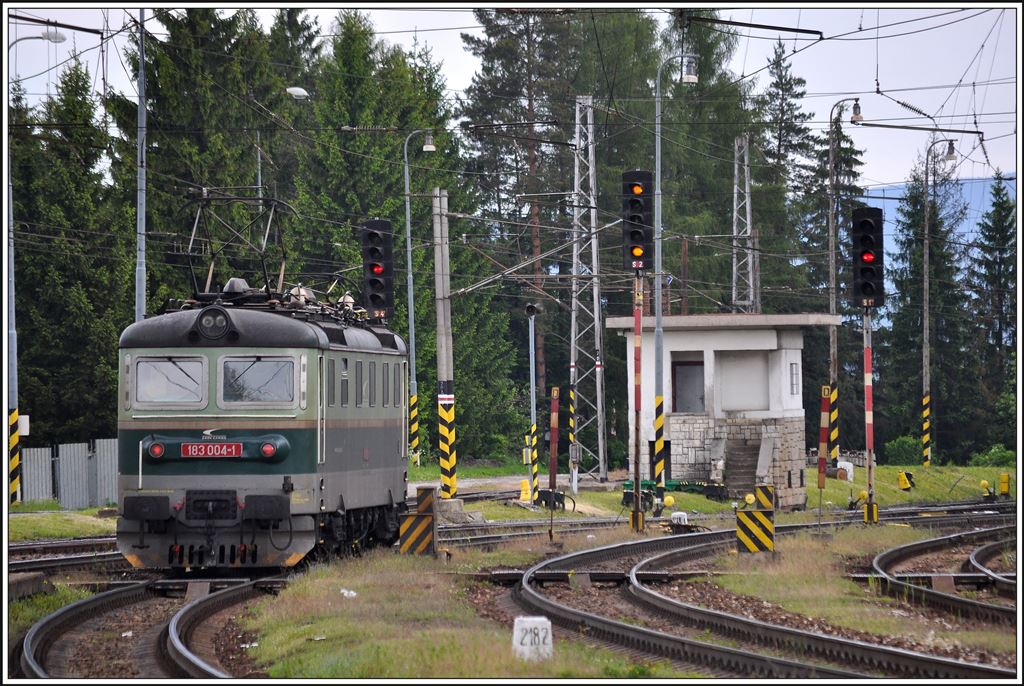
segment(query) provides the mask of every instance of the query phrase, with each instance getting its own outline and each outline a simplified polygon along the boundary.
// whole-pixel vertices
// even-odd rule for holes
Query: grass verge
[[[477,615],[470,594],[474,582],[452,572],[477,570],[492,566],[523,566],[547,552],[545,542],[511,544],[499,552],[458,551],[448,564],[429,557],[402,556],[380,549],[357,559],[313,567],[283,591],[279,599],[262,603],[244,622],[260,635],[252,656],[265,665],[271,678],[441,678],[445,679],[602,678],[681,678],[701,676],[676,671],[664,662],[636,662],[613,652],[588,646],[579,641],[555,639],[553,659],[529,663],[513,656],[512,628]],[[601,544],[595,537],[561,541],[563,549]]]
[[[887,549],[940,535],[924,529],[894,526],[853,526],[838,530],[831,539],[821,539],[805,534],[776,538],[776,555],[727,555],[718,559],[719,570],[743,573],[716,576],[715,583],[732,592],[761,599],[802,615],[821,618],[835,625],[879,635],[905,635],[923,644],[961,645],[1003,653],[1015,653],[1016,635],[982,623],[975,627],[925,620],[914,613],[901,610],[899,601],[846,578],[847,561],[856,558],[869,558]]]
[[[115,534],[116,518],[100,518],[96,516],[97,507],[92,509],[73,512],[43,513],[8,518],[8,540],[12,542],[28,540],[57,539],[109,535]]]
[[[63,584],[56,583],[52,592],[36,594],[28,597],[8,602],[8,634],[9,640],[22,634],[43,617],[56,611],[62,607],[92,595],[90,591],[79,588],[71,588]]]

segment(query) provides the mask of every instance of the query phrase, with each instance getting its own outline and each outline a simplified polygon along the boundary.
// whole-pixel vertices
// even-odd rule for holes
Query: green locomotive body
[[[181,309],[137,322],[123,332],[119,345],[118,488],[119,492],[118,547],[133,566],[142,568],[291,567],[315,550],[336,555],[373,543],[391,543],[397,539],[400,518],[406,509],[407,461],[407,354],[404,341],[390,330],[361,321],[350,312],[302,296],[279,302],[233,278],[223,293],[186,303]]]

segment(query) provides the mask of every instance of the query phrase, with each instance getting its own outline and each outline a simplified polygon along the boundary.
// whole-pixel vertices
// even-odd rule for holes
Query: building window
[[[790,363],[790,377],[791,395],[801,395],[801,387],[799,371],[799,363]]]

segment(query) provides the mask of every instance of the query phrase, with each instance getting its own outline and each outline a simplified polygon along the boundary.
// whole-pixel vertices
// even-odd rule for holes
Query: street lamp
[[[930,358],[929,311],[929,257],[930,245],[928,179],[929,163],[934,146],[944,142],[948,143],[947,154],[942,158],[947,161],[955,161],[956,158],[953,139],[939,139],[930,144],[926,152],[924,175],[924,231],[922,268],[923,272],[923,292],[922,315],[923,334],[922,347],[922,440],[923,464],[929,467],[931,455],[930,428],[931,421],[930,398]]]
[[[416,373],[416,359],[414,309],[414,293],[412,259],[410,201],[410,183],[408,153],[408,144],[411,137],[418,133],[425,133],[425,140],[422,148],[423,152],[432,152],[436,150],[430,129],[418,129],[413,131],[406,137],[403,148],[404,170],[407,274],[407,296],[409,343],[410,405],[409,409],[410,429],[410,452],[416,456],[416,464],[419,465],[418,448],[418,387]]]
[[[662,196],[661,173],[661,82],[662,69],[668,62],[681,58],[682,78],[683,83],[698,83],[696,56],[689,52],[668,57],[659,65],[656,77],[656,105],[655,128],[656,138],[655,163],[656,167],[655,176],[654,236],[655,250],[655,386],[656,436],[663,421],[663,336],[662,313],[662,225],[661,200]],[[656,439],[655,450],[655,459],[660,461],[662,445]],[[660,480],[657,486],[658,497],[662,498],[664,487]],[[638,464],[641,456],[637,454],[636,458]]]
[[[262,200],[263,194],[261,164],[262,152],[260,131],[257,127],[256,132],[257,166],[257,197]],[[300,101],[305,101],[310,99],[309,93],[304,89],[300,87],[289,87],[284,90],[295,100]],[[257,103],[266,110],[267,108],[260,103]],[[271,112],[272,115],[277,116]]]
[[[829,229],[828,242],[829,264],[829,313],[834,316],[837,310],[836,287],[836,172],[836,150],[838,143],[836,134],[839,124],[836,114],[836,108],[844,102],[854,101],[853,112],[850,121],[855,124],[863,120],[858,98],[845,98],[836,102],[831,108],[829,120],[828,197],[828,219]],[[830,361],[829,372],[829,389],[832,394],[836,391],[838,376],[837,326],[830,323],[829,328]],[[830,416],[836,410],[830,406]]]
[[[12,492],[12,500],[20,500],[20,449],[18,442],[16,424],[18,420],[17,341],[15,318],[15,280],[13,194],[13,170],[11,152],[12,143],[9,139],[8,150],[8,275],[7,279],[8,319],[8,379],[9,445],[10,463],[14,466],[10,473]],[[26,40],[45,40],[55,44],[64,42],[67,38],[62,32],[48,27],[37,36],[26,36],[16,39],[9,44],[9,52],[18,42]]]

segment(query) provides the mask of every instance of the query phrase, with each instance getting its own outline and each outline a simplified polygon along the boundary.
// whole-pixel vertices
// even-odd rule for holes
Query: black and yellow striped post
[[[16,407],[9,413],[9,502],[13,503],[21,501],[21,483],[20,438],[18,424],[19,413]]]
[[[530,462],[531,478],[531,503],[536,506],[539,504],[539,464],[537,444],[538,440],[537,428],[537,424],[532,424],[529,437]]]
[[[446,499],[455,498],[457,491],[457,479],[456,466],[457,460],[455,444],[456,439],[455,430],[455,405],[452,381],[440,381],[441,391],[438,395],[438,413],[441,483],[442,487],[441,498]]]
[[[656,396],[655,401],[655,439],[654,450],[655,454],[654,473],[654,480],[656,484],[656,493],[659,501],[664,500],[665,482],[664,459],[664,407],[663,396]]]
[[[829,410],[829,454],[833,467],[837,466],[839,454],[839,417],[838,394],[838,385],[830,387]]]
[[[414,460],[417,467],[420,466],[419,437],[418,394],[411,394],[409,402],[409,441],[410,457]]]
[[[878,523],[878,506],[877,501],[863,504],[864,520],[865,523]]]
[[[930,467],[931,452],[930,435],[930,393],[922,396],[922,438],[923,466]]]
[[[405,515],[400,525],[400,538],[399,542],[400,552],[404,554],[435,554],[435,531],[434,502],[436,495],[436,489],[431,487],[417,487],[417,504],[416,511]]]
[[[737,546],[738,551],[742,553],[774,552],[774,487],[769,485],[755,486],[754,500],[752,509],[736,509],[736,524]]]

